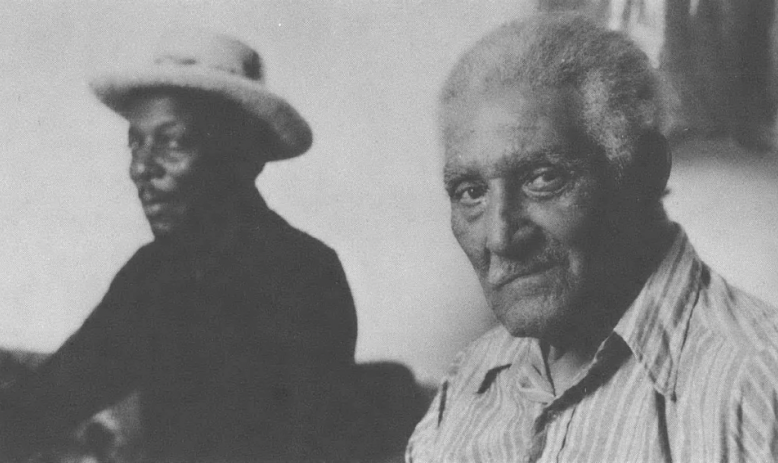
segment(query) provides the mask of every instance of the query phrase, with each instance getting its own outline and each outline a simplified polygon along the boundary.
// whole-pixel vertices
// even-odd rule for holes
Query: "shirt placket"
[[[533,433],[529,450],[525,459],[526,463],[556,462],[563,449],[570,423],[574,413],[577,402],[582,398],[582,394],[573,395],[569,394],[564,394],[541,409],[541,413],[533,421]]]
[[[558,397],[549,397],[540,413],[534,420],[532,426],[532,434],[529,450],[524,460],[527,463],[544,463],[559,462],[567,439],[568,430],[577,406],[586,394],[594,392],[619,364],[627,352],[620,347],[618,339],[612,336],[606,340],[598,351],[590,367],[580,374],[580,378],[575,384]],[[541,401],[544,393],[535,391],[529,399],[535,401]],[[529,391],[523,386],[521,392],[527,396]],[[523,377],[519,383],[527,380]]]

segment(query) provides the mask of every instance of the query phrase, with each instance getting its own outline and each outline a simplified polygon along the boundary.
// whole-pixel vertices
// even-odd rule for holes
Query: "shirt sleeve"
[[[437,393],[425,415],[417,425],[407,445],[405,455],[406,463],[422,463],[434,461],[435,444],[440,426],[446,413],[447,406],[450,402],[454,381],[467,355],[467,350],[459,353],[455,358],[447,373],[442,381]]]
[[[444,380],[439,388],[437,393],[425,415],[417,425],[410,439],[406,448],[405,457],[406,463],[420,463],[432,461],[431,454],[437,434],[439,423],[443,410],[441,405],[445,403],[446,398],[448,391],[448,381]]]
[[[12,455],[22,455],[44,449],[49,443],[80,422],[128,393],[136,386],[138,366],[140,361],[139,336],[135,328],[137,318],[133,283],[134,269],[137,259],[133,258],[115,277],[107,293],[76,333],[72,336],[46,361],[36,370],[12,384],[0,394],[0,439],[2,452]]]
[[[732,389],[724,433],[726,447],[722,453],[722,458],[730,462],[778,461],[778,359],[775,352],[762,352],[743,365],[740,371],[736,387]]]

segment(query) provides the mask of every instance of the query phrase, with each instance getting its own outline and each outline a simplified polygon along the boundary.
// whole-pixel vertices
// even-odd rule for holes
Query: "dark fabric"
[[[224,246],[194,252],[158,240],[141,248],[117,274],[104,298],[82,326],[41,368],[6,391],[2,397],[2,420],[6,429],[6,445],[36,449],[61,430],[82,420],[134,390],[140,391],[142,419],[150,458],[155,461],[178,461],[335,460],[327,420],[335,416],[330,397],[353,367],[356,336],[356,313],[346,278],[336,254],[320,242],[287,224],[282,218],[265,207],[258,193],[239,232]]]

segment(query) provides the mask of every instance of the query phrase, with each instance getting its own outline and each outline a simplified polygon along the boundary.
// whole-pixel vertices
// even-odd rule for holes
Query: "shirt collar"
[[[533,345],[537,345],[537,340],[530,338],[521,338],[513,336],[500,324],[485,336],[492,338],[486,344],[488,350],[483,354],[484,363],[479,366],[480,373],[475,376],[481,379],[476,385],[472,392],[482,393],[486,391],[491,385],[499,374],[515,363],[520,364],[526,363],[529,359]]]
[[[682,348],[685,342],[693,307],[699,294],[700,278],[703,265],[680,226],[674,225],[676,229],[676,236],[670,248],[661,262],[648,279],[641,291],[614,328],[614,333],[623,339],[639,362],[644,367],[656,390],[674,400],[678,369]]]
[[[676,230],[673,243],[656,269],[649,277],[639,294],[614,328],[613,333],[621,338],[647,372],[657,391],[674,400],[680,354],[687,334],[690,317],[699,292],[700,278],[703,265],[680,226],[674,225]],[[488,353],[488,364],[484,365],[482,380],[478,386],[478,392],[484,392],[497,374],[516,362],[526,363],[534,350],[539,350],[536,339],[512,337],[503,327],[498,327]]]

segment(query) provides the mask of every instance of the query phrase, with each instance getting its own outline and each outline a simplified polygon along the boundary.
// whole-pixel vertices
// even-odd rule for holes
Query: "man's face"
[[[469,258],[478,276],[488,301],[499,320],[515,336],[526,336],[544,339],[558,335],[581,319],[581,305],[588,289],[597,284],[599,271],[603,266],[600,247],[605,235],[603,204],[605,193],[603,160],[575,129],[569,110],[575,101],[570,93],[555,91],[539,93],[522,90],[510,89],[500,91],[469,105],[460,113],[453,115],[458,139],[457,144],[446,146],[445,183],[451,199],[452,229],[459,243]]]
[[[201,117],[198,111],[178,95],[151,94],[134,98],[125,115],[130,123],[128,140],[132,155],[130,175],[137,188],[143,210],[156,237],[176,235],[190,227],[209,199],[214,182],[213,175],[207,163]]]

